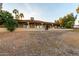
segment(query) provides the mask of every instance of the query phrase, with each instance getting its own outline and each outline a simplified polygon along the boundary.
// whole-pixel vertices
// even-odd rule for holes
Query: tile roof
[[[53,24],[53,22],[48,22],[37,20],[16,20],[19,22],[23,22],[23,23],[27,22],[34,23],[42,23],[49,24]]]

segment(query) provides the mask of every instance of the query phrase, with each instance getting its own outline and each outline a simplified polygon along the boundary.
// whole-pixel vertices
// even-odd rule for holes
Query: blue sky
[[[24,13],[24,19],[30,19],[30,17],[33,17],[37,20],[42,20],[52,22],[55,20],[56,20],[60,17],[64,17],[63,16],[72,12],[75,14],[76,14],[75,8],[76,9],[79,5],[79,4],[75,3],[4,3],[3,5],[3,9],[8,11],[12,13],[13,8],[14,9],[18,9],[20,13],[21,12]]]

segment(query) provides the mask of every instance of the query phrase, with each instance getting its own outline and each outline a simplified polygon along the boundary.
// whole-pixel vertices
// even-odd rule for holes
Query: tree
[[[59,25],[60,27],[59,20],[55,20],[55,24],[58,28]]]
[[[15,19],[19,19],[20,18],[16,16],[19,16],[19,11],[16,9],[14,9],[13,12],[15,15]]]
[[[66,22],[68,23],[64,26],[67,28],[73,28],[73,23],[74,25],[73,21],[68,21],[70,22]]]
[[[19,19],[20,16],[18,15],[16,15],[16,19]]]
[[[55,24],[58,24],[56,25],[62,27],[67,28],[72,28],[74,24],[76,17],[77,19],[77,15],[75,16],[72,14],[74,13],[69,13],[71,14],[68,14],[65,16],[61,18],[61,16],[57,21],[56,19]]]
[[[20,15],[19,15],[21,19],[21,21],[24,16],[23,12],[22,14],[21,12]]]
[[[60,27],[63,27],[64,22],[63,18],[60,17],[59,20]]]
[[[2,9],[2,3],[0,3],[0,12]]]
[[[72,28],[74,24],[74,22],[76,18],[76,16],[74,17],[73,13],[71,13],[69,14],[63,18],[64,22],[63,26],[66,28]]]
[[[0,20],[6,28],[10,31],[14,31],[15,29],[18,25],[17,21],[14,19],[13,18],[12,14],[7,11],[1,11],[0,14]]]
[[[76,10],[77,13],[79,13],[79,6]]]

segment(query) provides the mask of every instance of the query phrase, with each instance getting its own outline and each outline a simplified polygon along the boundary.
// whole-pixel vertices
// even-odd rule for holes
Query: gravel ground
[[[0,55],[5,56],[73,56],[71,55],[76,56],[74,55],[78,56],[77,55],[79,56],[79,34],[78,32],[73,32],[69,31],[65,30],[67,31],[53,30],[55,31],[29,31],[15,32],[1,32],[0,35]]]

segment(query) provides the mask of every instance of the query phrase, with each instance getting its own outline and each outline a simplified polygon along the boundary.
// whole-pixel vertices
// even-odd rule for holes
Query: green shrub
[[[15,30],[18,25],[17,21],[14,19],[13,18],[12,14],[6,11],[1,11],[0,14],[0,20],[7,29],[12,32],[13,31]]]

